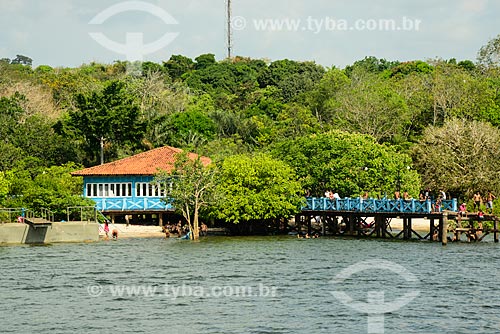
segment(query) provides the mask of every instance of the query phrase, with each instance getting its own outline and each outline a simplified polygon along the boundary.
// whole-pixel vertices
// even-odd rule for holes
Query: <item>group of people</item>
[[[479,191],[477,191],[473,196],[474,207],[474,211],[480,211],[481,207],[481,205],[484,201],[486,204],[486,210],[487,212],[488,210],[491,215],[493,212],[493,202],[496,198],[496,196],[490,191],[488,191],[484,198],[481,195]]]
[[[163,233],[165,233],[165,238],[169,238],[171,234],[177,234],[179,238],[180,237],[186,236],[190,233],[189,226],[186,224],[182,224],[182,223],[181,219],[177,224],[168,224],[162,227]],[[200,236],[207,236],[208,234],[208,227],[203,221],[200,226]]]
[[[320,237],[319,233],[314,233],[311,237],[308,232],[304,235],[300,234],[302,233],[297,233],[297,238],[300,239],[311,239],[311,238],[313,239],[318,238]]]
[[[333,200],[339,200],[340,198],[339,194],[336,192],[331,191],[327,190],[325,193],[325,197],[330,199]]]

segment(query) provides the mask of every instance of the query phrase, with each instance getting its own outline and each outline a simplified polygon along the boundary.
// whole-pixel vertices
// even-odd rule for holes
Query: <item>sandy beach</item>
[[[109,231],[109,237],[111,237],[111,233],[114,229],[118,230],[118,238],[152,238],[156,237],[161,238],[165,238],[165,234],[162,232],[162,228],[159,226],[149,226],[131,225],[127,226],[126,224],[109,224],[110,233]],[[100,228],[99,234],[101,238],[105,238],[105,234],[102,228]]]
[[[110,224],[109,227],[110,228],[109,237],[111,237],[111,233],[114,229],[118,230],[118,238],[165,238],[165,234],[162,232],[162,228],[159,226],[149,226],[131,225],[127,226],[126,224]],[[430,221],[426,219],[412,219],[412,227],[414,231],[421,232],[429,232],[429,227]],[[392,219],[390,223],[392,230],[402,230],[403,224],[403,219]],[[105,235],[101,225],[99,233],[100,237],[104,239]]]
[[[421,232],[429,232],[430,228],[430,220],[426,219],[419,219],[413,218],[412,221],[412,228],[414,231]],[[390,225],[393,230],[402,230],[403,228],[403,219],[398,219],[394,218],[393,220],[392,218]]]

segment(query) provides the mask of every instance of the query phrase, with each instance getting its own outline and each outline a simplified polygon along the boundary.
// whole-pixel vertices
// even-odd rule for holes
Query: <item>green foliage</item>
[[[48,118],[39,114],[29,114],[23,109],[23,105],[27,102],[26,96],[16,93],[9,98],[5,97],[0,98],[0,136],[3,140],[0,143],[0,170],[6,170],[14,167],[16,162],[27,156],[39,158],[42,165],[47,166],[54,164],[61,164],[73,160],[77,160],[75,149],[53,130],[53,122]]]
[[[393,77],[403,77],[412,73],[418,73],[423,74],[432,73],[433,67],[427,63],[422,61],[418,61],[404,62],[397,66],[392,68],[390,76]]]
[[[500,35],[492,39],[485,45],[479,50],[477,59],[480,66],[487,69],[489,68],[500,67]]]
[[[132,97],[127,94],[124,83],[119,81],[111,81],[105,87],[102,92],[93,92],[89,97],[82,94],[77,96],[77,105],[78,109],[70,112],[67,125],[71,131],[84,139],[83,145],[88,157],[89,163],[96,163],[99,155],[101,140],[107,143],[106,150],[109,156],[116,156],[117,148],[124,145],[128,145],[133,148],[139,145],[143,136],[144,124],[139,121],[139,108]]]
[[[302,63],[286,59],[273,62],[273,63],[260,74],[258,79],[260,87],[275,86],[279,88],[281,92],[281,96],[286,103],[294,100],[300,95],[314,88],[314,85],[320,81],[325,72],[324,68],[312,62],[304,62]]]
[[[32,63],[32,59],[29,57],[22,55],[17,55],[16,58],[12,59],[11,64],[15,65],[16,64],[24,65],[27,66],[31,67]]]
[[[187,57],[180,55],[172,55],[168,61],[164,63],[164,67],[165,67],[169,75],[172,79],[177,80],[181,78],[184,74],[189,72],[194,69],[195,64],[193,60]]]
[[[334,109],[327,112],[332,119],[332,124],[334,128],[360,133],[367,134],[374,137],[380,142],[387,142],[398,143],[405,140],[404,130],[410,119],[410,114],[405,101],[391,85],[388,81],[375,74],[369,73],[361,69],[357,69],[351,73],[351,77],[349,83],[343,86],[335,93],[334,98],[326,101],[327,105],[322,108],[327,110],[331,108]]]
[[[8,193],[9,192],[10,182],[6,177],[4,172],[0,172],[0,200],[4,200]]]
[[[214,137],[216,130],[215,123],[206,115],[200,111],[196,110],[183,112],[172,114],[169,120],[169,124],[170,134],[167,141],[170,145],[180,147],[192,146],[196,147],[205,142],[210,140]]]
[[[192,239],[196,240],[199,236],[199,220],[200,210],[207,207],[216,201],[217,194],[215,186],[217,170],[214,166],[205,166],[203,162],[199,156],[194,156],[185,152],[183,152],[175,156],[174,170],[171,174],[165,171],[160,171],[155,178],[155,181],[168,187],[168,197],[163,200],[167,202],[172,202],[177,212],[181,213],[188,223],[192,235]],[[172,184],[171,189],[168,185]]]
[[[339,107],[339,103],[337,97],[340,91],[348,87],[351,81],[344,71],[342,71],[336,68],[328,70],[313,90],[307,95],[306,103],[311,109],[318,119],[320,123],[331,123],[335,116],[335,110]]]
[[[302,191],[293,169],[281,161],[264,154],[259,154],[254,156],[244,155],[238,155],[227,158],[223,163],[217,188],[221,194],[221,200],[215,211],[216,217],[227,222],[239,223],[244,221],[261,220],[288,217],[298,211],[302,203]]]
[[[34,210],[39,213],[42,208],[48,209],[54,212],[57,219],[65,219],[66,213],[66,208],[70,206],[91,206],[96,205],[91,200],[83,198],[81,194],[83,187],[83,179],[79,177],[72,177],[70,173],[81,168],[71,163],[65,165],[40,168],[30,166],[28,161],[18,167],[6,172],[6,179],[9,189],[7,195],[2,202],[2,205],[6,207],[24,207]]]
[[[351,66],[347,66],[345,70],[346,75],[350,76],[352,72],[356,70],[361,69],[368,72],[375,73],[381,73],[385,71],[391,70],[401,63],[397,61],[388,61],[385,59],[379,59],[375,57],[371,56],[370,57],[366,57],[362,60],[357,61]]]
[[[312,62],[300,62],[286,59],[271,62],[241,57],[218,61],[213,54],[204,54],[192,59],[176,54],[162,64],[152,62],[136,63],[117,61],[112,64],[89,63],[76,68],[53,68],[42,65],[33,70],[24,58],[0,60],[0,170],[5,172],[25,165],[31,178],[35,178],[39,168],[73,162],[93,165],[97,163],[102,140],[107,161],[149,148],[170,145],[194,149],[218,160],[227,159],[233,155],[272,151],[276,156],[294,166],[305,188],[320,196],[328,187],[347,195],[356,195],[366,190],[376,193],[393,193],[401,179],[402,188],[417,189],[418,177],[414,170],[407,171],[403,166],[412,165],[407,155],[426,133],[426,129],[436,129],[454,119],[490,123],[496,130],[500,125],[500,70],[498,63],[498,36],[484,46],[479,53],[477,65],[470,61],[444,60],[399,62],[367,57],[343,69],[326,69]],[[333,135],[332,129],[346,131],[352,134]],[[488,160],[485,170],[492,170],[493,161]],[[331,144],[315,142],[314,138],[322,138]],[[469,191],[456,186],[457,192]],[[427,183],[433,176],[425,176]]]
[[[196,61],[195,68],[197,70],[201,70],[213,65],[216,65],[215,55],[213,54],[203,54],[205,55],[201,55],[195,58],[195,63]]]
[[[498,164],[500,157],[500,130],[488,123],[453,119],[448,121],[441,127],[430,127],[425,130],[423,137],[413,151],[414,161],[422,177],[424,184],[435,189],[441,188],[460,196],[470,196],[477,191],[485,192],[491,189],[495,194],[500,194],[500,168]]]
[[[358,196],[366,191],[375,196],[389,196],[400,186],[403,191],[408,191],[414,198],[418,195],[420,187],[420,180],[416,171],[405,167],[411,166],[411,160],[409,156],[397,152],[394,147],[378,144],[372,137],[339,131],[332,131],[327,133],[302,137],[277,144],[272,152],[275,157],[280,157],[294,168],[302,183],[303,188],[314,196],[320,196],[327,190],[337,191],[342,197]]]
[[[141,65],[143,75],[148,75],[148,73],[163,72],[165,71],[165,69],[162,65],[152,62],[143,62]]]

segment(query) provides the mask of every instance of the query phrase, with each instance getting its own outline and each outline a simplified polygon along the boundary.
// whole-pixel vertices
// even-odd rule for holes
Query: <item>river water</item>
[[[500,263],[500,246],[491,242],[476,244],[453,244],[443,247],[438,243],[323,238],[306,240],[289,237],[210,237],[196,243],[187,241],[155,239],[127,239],[89,244],[66,244],[43,246],[0,247],[0,333],[11,333],[222,333],[500,333],[500,295],[497,269]],[[342,296],[352,298],[352,304]]]

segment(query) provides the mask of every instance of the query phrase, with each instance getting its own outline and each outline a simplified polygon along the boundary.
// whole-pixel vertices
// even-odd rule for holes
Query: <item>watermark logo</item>
[[[131,62],[136,61],[142,61],[144,56],[160,50],[172,42],[180,33],[176,33],[168,32],[155,41],[147,44],[144,43],[144,32],[126,32],[125,44],[121,44],[110,39],[101,32],[92,32],[88,34],[102,46],[117,53],[125,55],[127,60]],[[138,1],[126,1],[111,6],[102,11],[88,23],[92,25],[101,25],[109,19],[119,14],[134,11],[146,12],[159,18],[166,24],[179,24],[167,11],[162,8],[146,2]]]
[[[305,18],[293,18],[289,17],[281,18],[254,18],[248,19],[242,16],[236,16],[231,19],[231,25],[234,30],[239,31],[248,29],[252,29],[259,32],[306,32],[314,34],[318,34],[323,32],[346,31],[385,31],[398,32],[421,31],[422,20],[404,16],[397,18],[381,18],[359,19],[345,19],[328,16],[322,17],[317,17],[309,16]]]
[[[142,297],[158,297],[173,300],[190,297],[201,298],[272,298],[277,297],[277,287],[273,286],[268,286],[261,283],[256,286],[209,286],[211,287],[196,285],[171,285],[167,284],[163,285],[111,285],[103,287],[99,284],[89,285],[86,290],[88,295],[93,298],[97,298],[105,295],[109,295],[113,297],[125,298]]]
[[[402,308],[408,304],[420,294],[420,290],[413,290],[390,302],[385,302],[385,295],[384,291],[367,291],[367,302],[361,302],[355,301],[343,291],[331,291],[332,295],[341,302],[354,310],[368,315],[368,334],[384,334],[384,314],[394,312]],[[371,270],[381,270],[393,272],[415,286],[419,281],[416,276],[400,265],[396,263],[384,260],[369,260],[354,264],[346,268],[336,275],[334,279],[330,282],[340,287],[345,280],[360,272]]]

